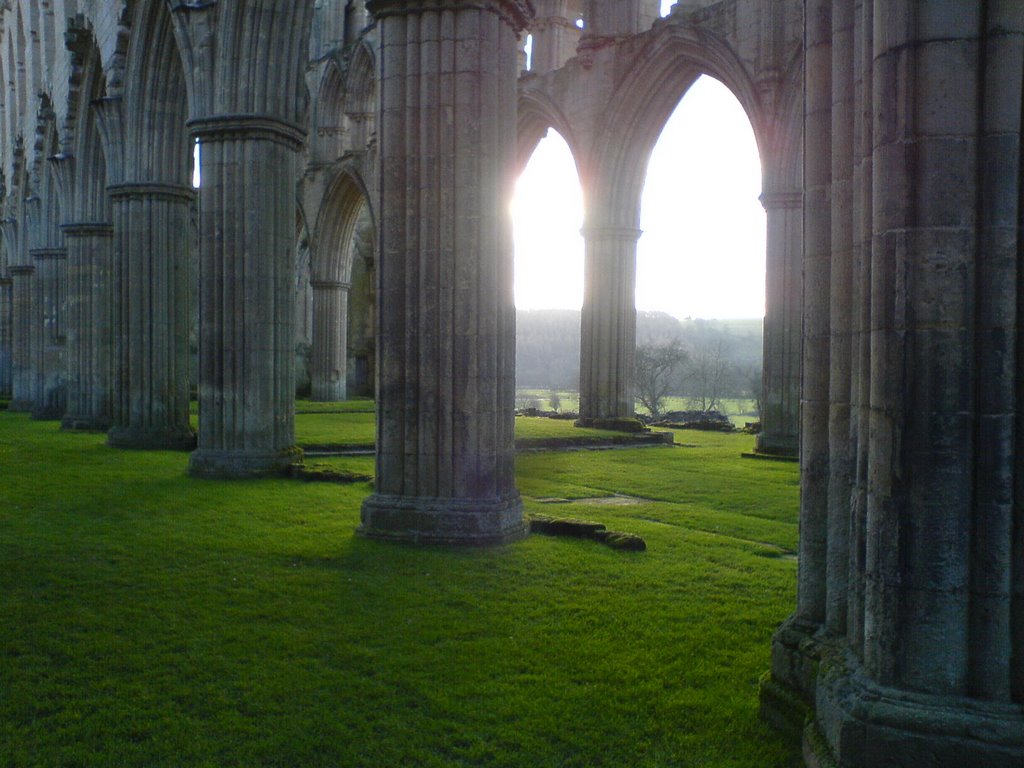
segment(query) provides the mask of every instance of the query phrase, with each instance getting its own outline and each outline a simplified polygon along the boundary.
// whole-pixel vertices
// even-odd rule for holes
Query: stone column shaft
[[[514,478],[513,432],[515,315],[513,300],[511,230],[508,205],[513,183],[516,113],[516,35],[529,21],[530,7],[516,0],[426,3],[379,0],[368,5],[379,20],[382,55],[380,151],[381,164],[378,317],[379,378],[376,493],[363,504],[361,533],[370,537],[459,544],[493,544],[521,537],[526,531]]]
[[[831,224],[829,390],[829,456],[826,585],[826,628],[834,636],[846,635],[851,485],[850,407],[852,366],[851,347],[853,256],[853,137],[854,7],[850,0],[833,0],[832,17],[832,91]]]
[[[762,196],[767,222],[766,315],[764,321],[764,342],[761,415],[762,428],[757,438],[757,452],[796,457],[799,451],[801,339],[802,325],[801,311],[803,214],[801,192],[768,192]]]
[[[11,334],[12,326],[12,280],[8,278],[0,278],[0,397],[10,399],[12,392],[12,338]]]
[[[831,221],[830,187],[832,151],[832,87],[831,0],[808,0],[805,47],[805,157],[803,381],[801,399],[801,502],[797,617],[813,626],[824,622],[826,603],[827,518],[829,463],[829,388]]]
[[[130,183],[111,186],[116,236],[114,278],[118,298],[116,322],[118,387],[109,444],[117,447],[130,448],[188,450],[194,446],[195,438],[189,422],[188,343],[189,313],[188,259],[189,249],[189,210],[194,193],[190,187],[169,184]]]
[[[200,192],[200,358],[199,381],[200,416],[199,447],[190,460],[190,474],[208,477],[244,477],[280,473],[298,458],[294,437],[295,196],[293,184],[281,182],[296,178],[297,153],[304,135],[295,127],[271,118],[229,117],[191,120],[190,127],[201,143],[203,176]]]
[[[636,336],[635,288],[636,280],[636,250],[641,231],[635,228],[589,226],[585,228],[584,298],[581,327],[580,404],[579,425],[627,429],[635,424],[634,375]]]
[[[533,42],[531,71],[542,73],[559,69],[571,58],[575,55],[582,31],[576,26],[574,17],[570,19],[567,0],[535,0],[534,4],[537,10],[537,16],[532,24],[530,30]]]
[[[63,226],[68,254],[68,280],[67,323],[68,351],[68,406],[62,424],[65,429],[106,431],[113,425],[115,345],[114,331],[115,305],[113,277],[113,228],[108,222],[85,222]]]
[[[33,360],[34,298],[34,279],[35,267],[30,265],[19,265],[10,267],[12,283],[11,293],[12,313],[12,399],[9,405],[9,410],[19,412],[30,412],[34,406],[36,387],[35,360]]]
[[[32,415],[32,419],[43,420],[61,419],[66,407],[65,350],[65,307],[67,256],[66,248],[36,248],[29,252],[35,263],[35,330],[37,342],[35,349],[36,359],[36,392]]]
[[[311,365],[312,400],[317,401],[340,401],[347,399],[347,337],[349,284],[339,282],[313,281],[313,317]]]
[[[854,84],[855,98],[854,131],[855,159],[853,185],[854,232],[852,300],[852,353],[851,428],[855,463],[851,493],[850,558],[849,562],[847,631],[850,647],[858,657],[863,657],[864,629],[864,600],[866,557],[866,513],[868,481],[870,430],[871,300],[872,194],[873,184],[871,103],[873,47],[873,6],[871,0],[855,2]]]

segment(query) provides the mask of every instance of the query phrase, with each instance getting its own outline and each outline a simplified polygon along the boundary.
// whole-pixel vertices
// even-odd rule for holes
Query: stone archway
[[[317,219],[312,247],[311,284],[313,292],[313,320],[311,360],[311,396],[313,400],[330,401],[345,400],[348,395],[348,356],[349,294],[352,287],[359,225],[368,217],[372,218],[365,186],[354,170],[346,169],[339,173],[325,195]]]

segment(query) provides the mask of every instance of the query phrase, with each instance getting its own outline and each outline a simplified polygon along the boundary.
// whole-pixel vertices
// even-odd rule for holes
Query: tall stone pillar
[[[557,70],[564,66],[567,61],[574,56],[580,39],[581,31],[575,24],[575,18],[570,18],[568,0],[533,0],[537,15],[530,28],[533,41],[531,71],[541,73]]]
[[[11,362],[12,352],[11,346],[12,342],[11,332],[12,316],[12,280],[8,278],[0,278],[0,398],[10,399],[12,391],[12,366]]]
[[[39,248],[29,252],[35,264],[35,330],[37,342],[35,347],[36,361],[36,397],[31,413],[33,420],[56,420],[62,418],[66,407],[65,336],[64,304],[66,291],[67,252],[65,248]]]
[[[313,316],[312,345],[310,365],[311,370],[312,400],[317,401],[339,401],[347,399],[347,339],[349,284],[343,282],[314,280],[312,284],[313,294]]]
[[[115,352],[115,302],[113,276],[113,226],[103,222],[80,222],[63,226],[68,255],[67,331],[68,373],[67,411],[62,421],[62,429],[107,431],[113,425]]]
[[[641,230],[628,227],[603,227],[592,225],[585,227],[584,297],[581,326],[580,409],[579,426],[629,430],[639,429],[640,425],[635,418],[635,404],[633,388],[636,336],[635,286],[636,282],[636,249]]]
[[[797,457],[799,449],[801,342],[802,320],[801,314],[803,235],[802,193],[791,191],[774,191],[763,194],[761,200],[766,211],[767,227],[766,313],[763,330],[764,338],[761,415],[762,429],[757,437],[756,450],[763,454]]]
[[[19,412],[31,412],[35,404],[36,381],[35,362],[33,358],[34,300],[34,279],[35,267],[31,265],[16,265],[9,268],[12,284],[11,288],[12,322],[11,328],[12,342],[11,364],[12,370],[12,399],[9,405],[9,410]]]
[[[513,439],[515,313],[513,300],[511,223],[507,209],[513,185],[516,114],[516,39],[532,17],[532,6],[524,0],[377,0],[367,5],[378,20],[382,47],[380,153],[381,162],[378,333],[379,375],[376,492],[363,504],[361,534],[377,538],[457,544],[496,544],[526,535],[519,494],[515,487]]]
[[[190,206],[195,192],[189,187],[166,183],[127,183],[109,185],[115,224],[115,278],[116,288],[117,384],[113,426],[108,436],[109,445],[124,448],[190,450],[196,443],[189,421],[188,357],[189,299],[188,272]]]
[[[794,699],[807,708],[813,706],[820,649],[818,635],[826,620],[828,542],[830,333],[832,117],[832,0],[808,0],[805,9],[804,191],[803,230],[803,309],[800,454],[801,474],[799,559],[796,609],[773,637],[771,681],[762,687],[762,713],[775,724],[787,728],[803,720],[804,713],[791,705]]]
[[[247,477],[281,472],[300,456],[294,442],[294,305],[295,185],[281,181],[297,179],[297,153],[305,139],[298,127],[270,117],[228,117],[190,120],[190,128],[202,144],[202,185],[200,191],[200,322],[199,383],[200,417],[199,448],[190,458],[190,474],[203,477]]]

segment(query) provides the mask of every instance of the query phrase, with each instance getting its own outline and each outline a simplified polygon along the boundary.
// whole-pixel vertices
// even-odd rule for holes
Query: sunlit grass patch
[[[797,756],[757,716],[757,679],[769,665],[770,634],[794,603],[795,562],[781,554],[796,528],[796,467],[739,459],[740,437],[700,433],[684,439],[700,447],[536,454],[517,458],[517,476],[526,507],[592,519],[645,537],[647,552],[618,552],[591,541],[534,536],[514,546],[490,550],[420,548],[363,540],[353,535],[369,484],[339,485],[276,480],[229,482],[191,480],[184,453],[119,451],[105,447],[102,435],[66,434],[21,415],[0,414],[0,613],[0,766],[581,766],[789,766]],[[372,474],[371,456],[322,460]],[[592,503],[617,493],[631,496],[630,504]],[[554,505],[542,501],[553,496],[573,501]]]

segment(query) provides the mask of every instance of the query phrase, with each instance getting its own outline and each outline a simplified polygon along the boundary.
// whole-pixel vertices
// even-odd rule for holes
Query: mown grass
[[[520,456],[517,475],[527,509],[590,518],[646,537],[647,553],[618,553],[592,542],[534,536],[514,546],[482,551],[400,546],[355,538],[359,505],[370,485],[341,486],[278,480],[227,482],[190,480],[184,453],[113,451],[98,436],[65,434],[20,415],[0,413],[0,743],[0,766],[722,766],[759,768],[793,765],[797,755],[757,718],[756,679],[769,665],[770,634],[794,603],[796,471],[792,465],[740,460],[738,454],[752,437],[681,432],[677,440],[698,446]],[[372,471],[372,458],[334,460]]]

